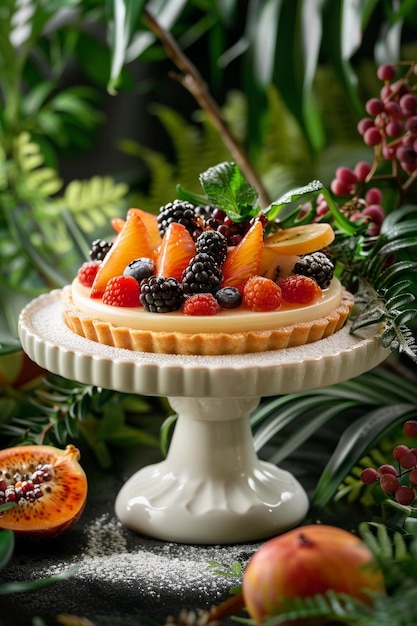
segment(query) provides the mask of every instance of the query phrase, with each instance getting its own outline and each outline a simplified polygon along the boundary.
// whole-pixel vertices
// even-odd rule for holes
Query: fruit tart
[[[89,259],[82,264],[72,284],[63,290],[63,311],[66,324],[73,332],[97,342],[120,348],[144,352],[202,355],[239,354],[287,348],[317,341],[341,330],[353,305],[353,298],[334,275],[334,266],[326,251],[336,236],[331,226],[324,222],[305,223],[285,228],[269,219],[268,211],[258,209],[256,191],[244,180],[234,163],[224,163],[201,174],[200,181],[207,195],[182,197],[162,206],[156,215],[136,208],[129,209],[125,219],[116,218],[111,221],[116,234],[112,241],[93,240]]]

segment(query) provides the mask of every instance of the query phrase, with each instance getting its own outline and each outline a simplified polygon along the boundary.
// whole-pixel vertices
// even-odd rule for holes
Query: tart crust
[[[275,350],[298,346],[318,341],[333,334],[342,328],[349,315],[354,303],[353,295],[343,289],[341,302],[334,311],[325,316],[309,322],[301,322],[271,330],[238,332],[234,333],[206,333],[202,332],[190,334],[179,332],[167,332],[131,329],[127,327],[117,326],[93,317],[85,315],[76,308],[72,300],[70,287],[63,292],[62,299],[64,320],[69,329],[78,335],[102,344],[139,352],[191,355],[219,355],[242,354]]]

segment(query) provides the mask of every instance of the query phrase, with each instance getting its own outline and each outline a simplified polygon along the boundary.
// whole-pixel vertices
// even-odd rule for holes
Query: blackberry
[[[146,257],[136,259],[127,265],[124,270],[123,273],[124,276],[131,276],[138,280],[139,285],[142,280],[151,276],[155,274],[155,265],[153,261]]]
[[[90,251],[89,252],[90,259],[93,261],[102,261],[105,257],[111,248],[113,244],[104,240],[97,239],[92,242]]]
[[[226,237],[219,232],[210,230],[203,232],[198,238],[196,242],[196,247],[197,253],[203,252],[211,255],[218,264],[222,265],[226,258],[228,246]]]
[[[166,313],[180,309],[183,303],[183,293],[181,284],[174,278],[166,278],[154,275],[141,281],[140,288],[140,300],[145,310],[155,313]]]
[[[222,273],[220,267],[215,261],[211,255],[204,252],[199,252],[190,261],[182,276],[182,282],[184,294],[186,296],[197,293],[214,293],[219,288],[222,278]]]
[[[322,252],[315,252],[302,256],[296,263],[293,270],[294,274],[300,274],[314,279],[323,290],[328,287],[333,277],[334,266],[331,260]]]
[[[190,233],[192,235],[198,226],[198,222],[194,205],[186,201],[178,200],[178,199],[161,207],[160,207],[157,219],[158,226],[161,238],[171,223],[175,222],[183,225]]]

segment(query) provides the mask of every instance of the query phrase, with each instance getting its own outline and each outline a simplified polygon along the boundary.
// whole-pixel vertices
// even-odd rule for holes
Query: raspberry
[[[243,301],[252,311],[274,311],[279,309],[282,304],[282,295],[280,287],[273,280],[260,276],[252,276],[246,281],[243,291]]]
[[[304,304],[309,304],[319,297],[320,297],[322,293],[321,289],[315,280],[309,277],[302,275],[293,274],[287,277],[278,279],[277,282],[282,291],[282,299],[289,303]]]
[[[186,315],[216,315],[221,309],[221,308],[215,297],[210,293],[198,293],[189,297],[185,302],[183,309],[183,313]]]
[[[84,263],[79,269],[77,274],[80,284],[87,287],[91,287],[94,281],[96,275],[101,264],[101,261],[88,261]]]
[[[131,276],[117,276],[110,279],[107,284],[104,292],[102,300],[104,304],[122,307],[135,307],[140,306],[140,287],[136,279]]]

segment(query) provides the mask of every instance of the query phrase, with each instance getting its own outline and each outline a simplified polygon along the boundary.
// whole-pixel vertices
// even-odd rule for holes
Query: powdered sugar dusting
[[[77,587],[85,590],[85,584],[101,589],[110,587],[113,593],[120,598],[124,596],[138,598],[148,606],[167,606],[166,615],[171,611],[170,602],[174,608],[191,606],[205,608],[224,600],[233,586],[241,582],[240,578],[221,576],[212,563],[219,563],[226,569],[238,561],[244,567],[252,554],[259,547],[260,543],[239,544],[234,546],[197,546],[164,542],[138,536],[125,529],[112,514],[105,513],[92,520],[85,528],[83,534],[85,541],[80,555],[71,555],[67,558],[46,563],[37,562],[37,577],[47,577],[61,573],[71,568],[75,570],[70,580]]]
[[[260,542],[227,546],[198,546],[159,541],[148,537],[142,537],[126,529],[112,513],[106,512],[99,515],[74,532],[69,543],[64,540],[48,555],[37,550],[36,555],[12,558],[5,571],[8,580],[23,580],[44,578],[72,570],[72,576],[67,580],[46,588],[42,592],[25,596],[25,609],[36,615],[47,606],[53,615],[59,612],[89,617],[96,626],[112,623],[110,617],[123,618],[123,624],[139,624],[138,616],[157,619],[161,624],[169,614],[178,615],[181,609],[206,609],[225,600],[233,586],[241,582],[240,577],[227,577],[219,574],[211,564],[215,562],[227,568],[238,561],[244,567],[252,554],[259,546]]]
[[[174,596],[185,596],[190,589],[202,597],[213,601],[222,596],[233,584],[237,584],[239,580],[219,576],[209,563],[216,562],[228,566],[239,560],[243,565],[259,544],[228,546],[193,546],[164,542],[159,542],[142,537],[137,543],[114,517],[104,514],[93,521],[85,529],[87,541],[75,576],[80,579],[105,581],[112,580],[114,584],[122,583],[157,599],[168,592]]]

